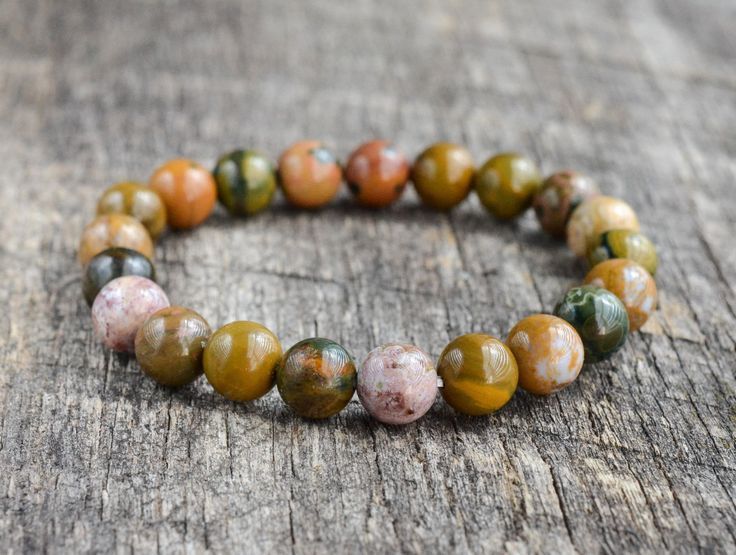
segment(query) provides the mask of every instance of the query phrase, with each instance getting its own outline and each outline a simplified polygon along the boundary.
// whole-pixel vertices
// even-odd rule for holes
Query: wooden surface
[[[635,2],[455,1],[310,2],[217,0],[109,2],[2,0],[0,4],[0,261],[0,552],[347,552],[724,552],[736,551],[736,185],[736,11],[731,0],[644,0]],[[503,411],[486,419],[459,417],[440,401],[417,425],[391,429],[369,419],[357,401],[332,420],[313,424],[290,415],[275,392],[252,404],[232,404],[215,395],[205,380],[173,394],[142,376],[133,360],[106,352],[93,338],[75,256],[78,237],[104,187],[123,178],[146,179],[157,164],[180,154],[212,164],[217,154],[237,146],[258,147],[274,158],[292,140],[321,137],[344,158],[361,140],[391,137],[412,156],[432,141],[451,140],[467,144],[479,161],[499,150],[516,149],[538,158],[545,172],[572,166],[596,176],[606,192],[629,200],[661,252],[661,311],[612,361],[587,368],[572,388],[545,400],[519,392]],[[375,344],[395,340],[411,341],[436,356],[453,336],[475,330],[503,336],[521,316],[552,307],[562,292],[585,273],[563,246],[541,235],[531,213],[510,226],[492,221],[473,199],[447,217],[421,209],[412,192],[394,210],[359,211],[346,200],[317,215],[290,211],[279,198],[273,210],[254,219],[234,221],[219,211],[202,229],[164,237],[155,259],[171,301],[195,307],[216,327],[234,319],[254,319],[277,331],[286,346],[317,333],[344,343],[360,361]]]

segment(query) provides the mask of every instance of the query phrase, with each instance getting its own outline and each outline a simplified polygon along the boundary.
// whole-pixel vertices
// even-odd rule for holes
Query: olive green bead
[[[121,182],[107,189],[98,202],[97,209],[97,215],[114,214],[125,214],[133,217],[146,227],[152,239],[156,239],[165,230],[167,217],[165,205],[158,193],[153,189],[141,184],[133,182]]]
[[[499,219],[512,219],[520,215],[530,207],[535,193],[540,190],[542,183],[541,175],[535,163],[526,157],[513,153],[504,153],[492,157],[480,168],[476,174],[474,182],[475,189],[479,199],[486,209]]]
[[[648,238],[639,232],[623,229],[618,229],[601,233],[588,250],[586,257],[591,267],[610,259],[620,258],[632,260],[645,268],[651,275],[655,275],[658,265],[658,258],[655,246]]]
[[[218,199],[232,215],[241,216],[255,214],[265,209],[271,202],[277,186],[277,179],[274,167],[270,161],[263,155],[256,151],[250,150],[236,150],[221,157],[212,172],[217,185]]]

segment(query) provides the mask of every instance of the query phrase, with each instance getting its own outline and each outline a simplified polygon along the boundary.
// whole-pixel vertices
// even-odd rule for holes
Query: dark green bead
[[[236,150],[221,157],[212,172],[217,185],[218,199],[232,215],[251,215],[260,212],[270,204],[277,186],[277,179],[275,169],[269,160],[261,154],[252,150]]]
[[[153,265],[147,257],[139,252],[128,248],[120,247],[113,247],[105,250],[93,257],[86,267],[82,283],[84,297],[90,307],[99,291],[109,282],[119,277],[130,275],[141,276],[155,281],[155,270]]]

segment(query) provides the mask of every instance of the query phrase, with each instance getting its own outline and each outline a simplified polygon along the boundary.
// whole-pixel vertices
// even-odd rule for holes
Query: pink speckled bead
[[[357,392],[361,402],[369,413],[379,421],[389,424],[405,424],[415,421],[426,413],[432,405],[437,395],[437,373],[430,357],[417,347],[406,344],[387,344],[376,348],[369,353],[358,374]]]
[[[129,275],[112,280],[103,287],[95,298],[92,308],[92,316],[94,333],[105,346],[115,351],[128,352],[134,352],[134,343],[136,334],[139,328],[151,314],[170,305],[168,298],[162,289],[154,282],[144,277]]]

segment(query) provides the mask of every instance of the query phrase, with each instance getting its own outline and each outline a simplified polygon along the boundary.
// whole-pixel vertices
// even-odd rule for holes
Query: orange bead
[[[149,186],[157,192],[162,199],[166,207],[168,224],[173,228],[182,229],[194,228],[201,223],[212,213],[217,197],[217,191],[215,182],[210,172],[198,163],[187,159],[176,159],[167,162],[158,168],[151,177]]]
[[[84,266],[96,255],[111,247],[123,247],[137,251],[152,260],[154,251],[153,242],[147,230],[136,218],[123,214],[108,214],[99,216],[86,226],[81,236],[78,253],[79,262]]]
[[[404,190],[409,176],[410,168],[408,161],[401,152],[387,141],[375,140],[362,145],[350,155],[345,171],[346,180],[351,191],[355,196],[359,204],[367,207],[376,208],[388,206],[399,198]]]
[[[320,141],[307,140],[296,143],[283,152],[278,162],[280,184],[286,198],[293,205],[304,208],[318,208],[330,202],[339,190],[342,180],[342,171],[333,154],[323,146]]]

